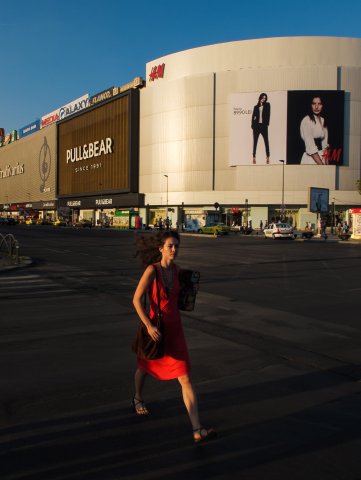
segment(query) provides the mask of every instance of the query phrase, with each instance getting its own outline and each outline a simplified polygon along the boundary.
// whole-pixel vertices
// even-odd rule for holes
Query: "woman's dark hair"
[[[144,266],[147,266],[160,261],[162,256],[159,248],[163,246],[168,238],[174,238],[180,242],[180,238],[178,232],[171,230],[167,230],[162,232],[158,232],[157,234],[147,235],[142,235],[136,239],[135,246],[136,244],[136,250],[135,257],[139,256]]]
[[[309,107],[308,113],[309,119],[315,123],[317,123],[316,122],[312,108],[312,104],[314,99],[317,98],[319,98],[323,107],[324,104],[323,103],[322,97],[319,95],[314,95],[313,97],[312,95],[311,103]],[[324,121],[323,126],[326,127],[327,125],[326,119],[323,111],[322,113],[322,117]]]
[[[262,105],[261,104],[261,99],[264,95],[265,97],[265,102],[269,101],[268,100],[268,97],[266,93],[262,93],[259,95],[258,102],[258,106]]]

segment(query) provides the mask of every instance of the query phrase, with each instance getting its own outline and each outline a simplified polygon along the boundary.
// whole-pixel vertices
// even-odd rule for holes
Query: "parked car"
[[[278,222],[280,223],[272,223],[263,230],[264,236],[266,238],[271,238],[275,239],[280,238],[285,238],[294,239],[295,237],[294,231],[292,226],[286,223],[282,223]]]
[[[222,235],[227,234],[230,232],[231,228],[223,223],[212,223],[205,226],[203,226],[198,229],[198,233],[205,234],[211,234]]]

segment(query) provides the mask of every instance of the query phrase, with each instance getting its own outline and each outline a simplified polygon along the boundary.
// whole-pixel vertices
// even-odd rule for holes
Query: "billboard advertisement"
[[[291,164],[326,165],[343,165],[344,113],[344,91],[326,91],[315,90],[311,91],[288,91],[287,139],[287,163]]]
[[[229,110],[229,166],[279,164],[279,160],[285,160],[286,164],[303,165],[343,165],[344,105],[344,91],[333,91],[311,90],[309,91],[276,91],[230,94],[228,102]]]
[[[329,207],[329,189],[323,188],[314,187],[310,187],[309,194],[309,211],[315,213],[328,213]]]
[[[125,95],[86,111],[81,115],[69,119],[58,124],[59,161],[59,196],[86,195],[102,191],[131,192],[132,177],[137,173],[136,167],[138,162],[133,150],[133,137],[137,132],[131,128],[132,108],[130,97],[134,95],[139,98],[138,91],[133,90],[131,95]]]
[[[240,93],[231,94],[229,98],[230,118],[230,135],[229,166],[244,165],[262,165],[275,163],[279,164],[279,159],[285,159],[286,155],[287,106],[287,92],[281,91],[276,91],[272,92]]]

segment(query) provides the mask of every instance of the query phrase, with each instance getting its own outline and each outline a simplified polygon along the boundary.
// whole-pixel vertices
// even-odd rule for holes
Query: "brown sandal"
[[[134,396],[132,401],[132,405],[136,415],[141,416],[147,416],[149,415],[149,411],[143,401],[138,399]]]
[[[209,429],[202,427],[193,430],[194,442],[196,444],[201,444],[210,440],[216,437],[217,435],[216,431],[214,429],[210,428]],[[196,439],[195,434],[195,433],[199,433],[199,438],[198,435]]]

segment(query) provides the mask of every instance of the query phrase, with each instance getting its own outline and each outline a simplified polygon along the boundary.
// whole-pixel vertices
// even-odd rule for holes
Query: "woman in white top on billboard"
[[[326,119],[321,114],[323,107],[323,103],[320,96],[313,96],[311,106],[309,113],[302,120],[300,126],[300,133],[305,145],[305,150],[300,163],[303,164],[308,164],[329,165],[329,156],[328,131]]]

